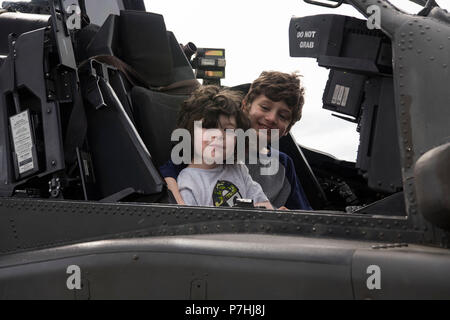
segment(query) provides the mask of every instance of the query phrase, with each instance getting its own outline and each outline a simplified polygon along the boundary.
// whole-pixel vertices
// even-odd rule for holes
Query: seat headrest
[[[172,56],[163,16],[158,14],[139,11],[121,11],[120,20],[120,28],[121,58],[141,74],[153,86],[162,86],[170,84],[172,81],[173,65]]]
[[[20,35],[20,34],[34,30],[48,26],[50,22],[50,16],[48,15],[33,14],[13,12],[6,12],[1,14],[0,15],[0,55],[8,55],[9,52],[8,39],[9,34],[14,33]]]
[[[167,86],[173,82],[173,63],[171,51],[163,16],[158,14],[146,12],[125,10],[120,12],[120,16],[110,15],[92,40],[89,44],[85,54],[84,59],[94,56],[101,55],[114,55],[130,66],[144,78],[147,84],[154,87]]]

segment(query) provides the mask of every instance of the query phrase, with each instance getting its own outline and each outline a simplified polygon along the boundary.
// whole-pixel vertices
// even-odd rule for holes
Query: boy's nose
[[[269,112],[268,114],[267,112],[265,119],[268,123],[272,124],[272,125],[276,123],[276,113],[274,112]]]

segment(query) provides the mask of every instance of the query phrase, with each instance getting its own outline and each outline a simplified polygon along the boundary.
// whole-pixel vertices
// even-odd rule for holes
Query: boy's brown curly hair
[[[305,90],[300,79],[301,75],[295,72],[290,74],[276,71],[264,71],[251,85],[250,89],[244,99],[244,106],[247,112],[254,99],[260,95],[264,95],[271,100],[276,102],[280,101],[284,101],[290,109],[292,114],[290,124],[287,130],[289,131],[294,124],[299,121],[302,115],[302,110],[304,103],[304,96]]]

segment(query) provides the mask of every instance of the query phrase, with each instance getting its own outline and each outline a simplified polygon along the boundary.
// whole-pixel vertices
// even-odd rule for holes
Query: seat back
[[[86,111],[88,126],[88,140],[93,161],[96,189],[90,198],[114,201],[123,199],[133,194],[142,196],[147,195],[154,195],[162,192],[164,188],[164,182],[155,167],[150,154],[139,136],[118,95],[119,90],[112,88],[111,84],[102,77],[98,82],[105,105],[98,108],[91,104],[86,107]],[[109,79],[114,76],[110,73],[118,73],[114,70],[109,70]]]
[[[171,135],[176,126],[177,115],[182,103],[188,97],[184,95],[171,95],[159,92],[155,92],[141,87],[134,87],[131,92],[131,96],[134,107],[137,128],[146,146],[150,152],[154,163],[159,167],[169,160],[172,148]]]

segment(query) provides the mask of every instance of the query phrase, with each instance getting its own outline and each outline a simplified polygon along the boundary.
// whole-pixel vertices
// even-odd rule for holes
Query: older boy
[[[301,118],[301,113],[304,102],[304,89],[297,74],[292,74],[272,71],[262,73],[252,84],[242,103],[244,111],[248,114],[253,129],[257,130],[264,129],[268,131],[267,138],[271,137],[270,130],[278,129],[280,137],[286,135],[294,124]],[[271,148],[267,151],[272,154],[272,159],[279,159],[280,164],[278,172],[273,175],[262,175],[260,170],[263,164],[247,164],[252,179],[260,184],[264,192],[268,197],[273,206],[282,209],[296,209],[311,210],[309,203],[297,177],[292,159],[280,151]],[[182,167],[176,166],[170,162],[160,168],[161,172],[179,205],[184,203],[175,180]]]

